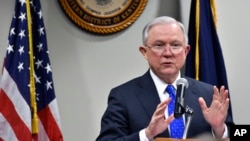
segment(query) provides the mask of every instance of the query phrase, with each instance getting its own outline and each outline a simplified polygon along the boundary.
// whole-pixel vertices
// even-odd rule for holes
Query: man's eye
[[[182,46],[179,44],[175,44],[171,45],[177,47],[178,46]]]
[[[157,47],[160,47],[158,48],[165,46],[161,44],[155,45]]]

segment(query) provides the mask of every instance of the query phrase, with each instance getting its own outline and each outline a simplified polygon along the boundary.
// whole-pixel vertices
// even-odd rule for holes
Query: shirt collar
[[[165,90],[168,84],[166,83],[162,80],[150,69],[150,74],[156,87],[158,94],[162,94],[165,93]],[[176,89],[177,89],[176,82],[181,77],[180,72],[179,73],[176,80],[172,84],[175,88]]]

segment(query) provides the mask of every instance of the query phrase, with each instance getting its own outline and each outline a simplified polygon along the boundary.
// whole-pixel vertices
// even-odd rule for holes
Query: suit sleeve
[[[125,104],[122,95],[118,93],[113,88],[113,91],[112,89],[108,98],[108,105],[106,110],[102,118],[101,123],[101,130],[99,135],[96,140],[97,141],[139,141],[139,131],[137,132],[131,133],[129,132],[130,130],[128,118],[128,113],[127,113]]]

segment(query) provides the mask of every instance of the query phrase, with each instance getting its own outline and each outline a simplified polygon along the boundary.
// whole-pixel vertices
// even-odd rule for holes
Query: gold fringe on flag
[[[30,74],[30,92],[31,102],[32,124],[32,134],[37,134],[38,132],[38,124],[37,107],[36,99],[35,88],[35,84],[34,77],[35,71],[34,71],[33,50],[32,30],[32,23],[31,19],[32,19],[30,8],[30,0],[26,0],[27,15],[28,29],[29,48],[29,56]]]
[[[196,26],[196,33],[195,37],[196,35],[196,39],[195,54],[195,72],[196,70],[195,76],[196,74],[195,79],[198,80],[199,80],[199,33],[200,29],[199,31],[200,27],[200,4],[199,0],[196,0],[196,20],[195,18]]]
[[[210,0],[211,8],[212,11],[214,24],[216,29],[217,29],[217,15],[216,8],[216,4],[215,0]]]

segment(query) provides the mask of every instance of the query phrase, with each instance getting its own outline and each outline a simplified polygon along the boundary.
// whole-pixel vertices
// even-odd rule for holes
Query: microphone
[[[188,82],[185,78],[181,78],[177,80],[177,88],[176,97],[175,104],[174,113],[174,117],[177,118],[181,117],[183,113],[184,114],[185,113],[184,100],[185,92],[188,87]]]

